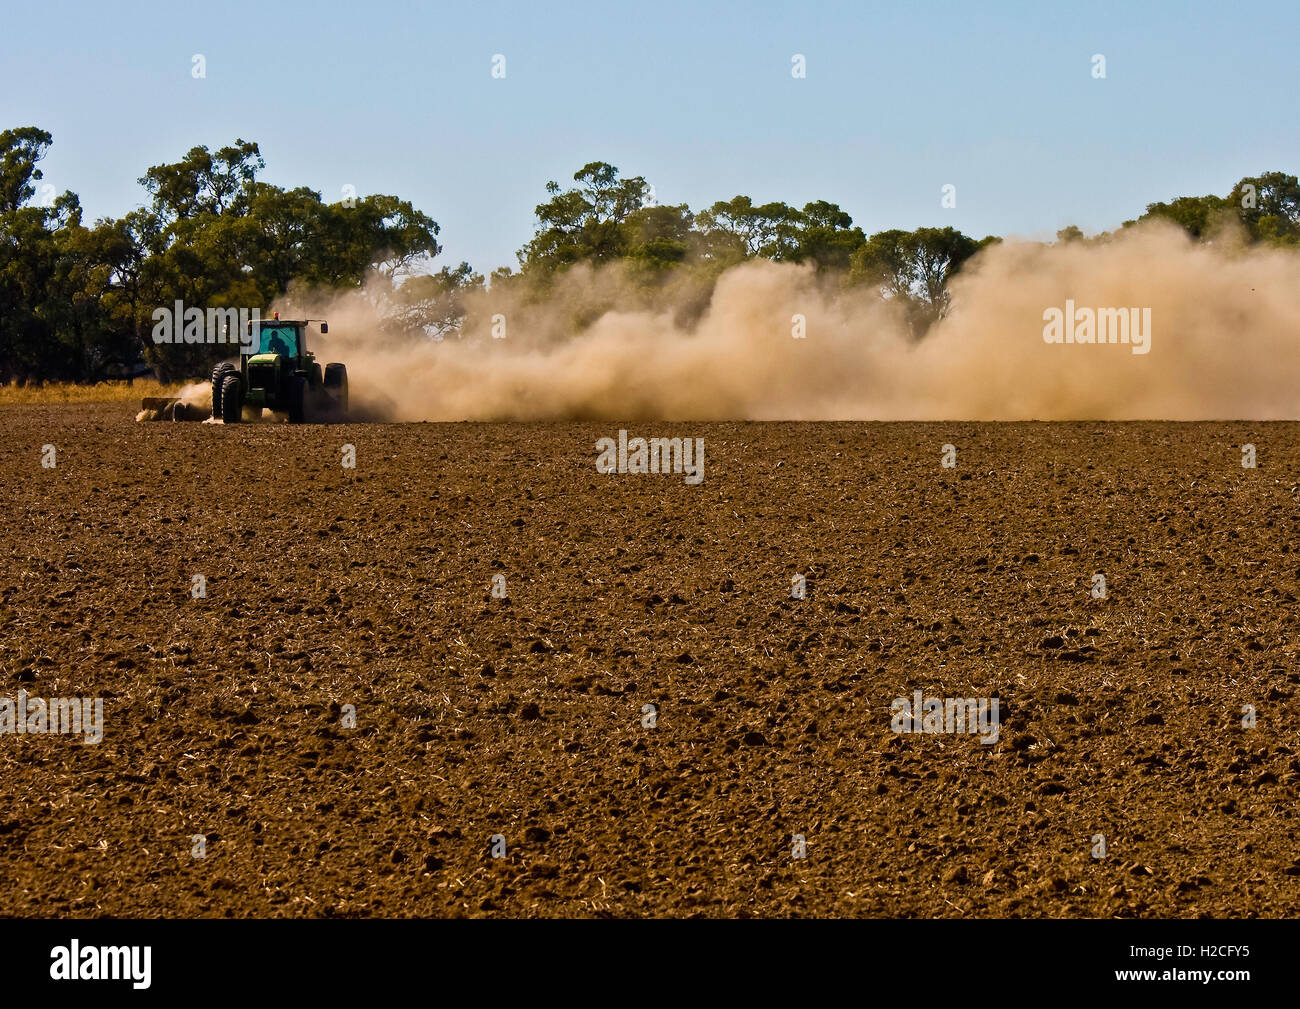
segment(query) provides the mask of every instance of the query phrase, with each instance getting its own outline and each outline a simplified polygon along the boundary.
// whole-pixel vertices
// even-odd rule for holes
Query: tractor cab
[[[301,362],[305,359],[314,357],[307,350],[307,328],[310,323],[318,322],[320,334],[328,334],[328,323],[322,320],[279,320],[278,312],[271,320],[263,321],[256,324],[259,328],[247,356],[278,355]],[[249,323],[249,334],[253,333],[254,323]]]
[[[254,352],[256,355],[275,354],[296,358],[305,350],[305,341],[303,337],[303,323],[281,323],[277,320],[270,323],[262,323],[257,346]]]

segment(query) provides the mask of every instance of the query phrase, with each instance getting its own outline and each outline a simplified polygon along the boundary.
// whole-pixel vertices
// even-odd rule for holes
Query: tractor
[[[307,347],[307,325],[318,321],[321,335],[328,334],[328,323],[318,320],[279,320],[278,312],[273,319],[249,324],[250,335],[255,325],[259,329],[247,353],[241,353],[239,367],[228,361],[217,364],[212,376],[212,416],[228,424],[241,421],[243,407],[287,414],[289,422],[296,424],[320,420],[345,418],[348,410],[348,380],[345,364],[329,363],[323,369]]]

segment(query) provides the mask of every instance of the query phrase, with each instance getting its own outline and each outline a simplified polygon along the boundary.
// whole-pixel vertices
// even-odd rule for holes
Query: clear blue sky
[[[1070,222],[1092,231],[1114,227],[1154,200],[1228,190],[1239,177],[1268,170],[1300,171],[1300,134],[1295,124],[1300,61],[1300,3],[1271,0],[1240,6],[1211,2],[1004,0],[959,3],[895,2],[467,2],[60,2],[56,0],[9,13],[0,40],[0,128],[36,124],[55,135],[44,181],[80,193],[88,218],[117,215],[145,201],[136,180],[150,164],[177,160],[193,145],[220,146],[238,137],[260,143],[270,183],[309,186],[336,201],[344,184],[408,198],[440,223],[448,262],[467,259],[482,272],[515,262],[549,178],[565,182],[588,160],[606,160],[655,184],[659,202],[703,207],[743,192],[758,201],[838,201],[866,231],[950,224],[968,233],[1047,236]],[[940,209],[940,187],[957,186],[957,209]],[[806,55],[807,78],[791,78],[791,55]],[[1106,80],[1091,77],[1094,53],[1106,56]],[[190,76],[195,53],[206,56],[206,79]],[[506,79],[492,79],[491,60],[506,56]]]

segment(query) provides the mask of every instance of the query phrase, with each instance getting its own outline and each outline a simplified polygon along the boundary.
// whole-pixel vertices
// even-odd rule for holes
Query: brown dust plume
[[[378,334],[382,303],[371,292],[353,292],[282,307],[331,320],[321,358],[347,362],[354,402],[367,417],[390,420],[955,420],[1292,419],[1300,416],[1300,255],[1283,250],[1245,247],[1228,235],[1212,244],[1194,244],[1178,229],[1158,222],[1122,231],[1107,243],[1004,242],[981,251],[951,283],[952,309],[920,342],[910,338],[899,310],[866,287],[851,288],[808,267],[753,260],[722,273],[705,310],[684,321],[679,295],[666,295],[650,310],[642,308],[617,270],[577,268],[557,280],[553,296],[540,304],[491,291],[473,298],[462,336],[433,342],[422,334],[404,339]],[[1046,344],[1044,312],[1071,299],[1076,307],[1150,309],[1150,352],[1140,355],[1124,344]],[[573,321],[593,304],[603,308],[585,329]],[[505,324],[505,339],[492,339],[493,315]],[[807,336],[793,337],[800,316]]]

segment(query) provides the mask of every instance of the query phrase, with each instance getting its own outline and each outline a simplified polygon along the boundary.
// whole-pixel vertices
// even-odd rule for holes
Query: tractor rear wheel
[[[221,405],[222,395],[225,378],[229,375],[237,374],[237,369],[229,362],[220,362],[214,369],[212,376],[212,407],[211,416],[215,419],[222,419]]]
[[[348,379],[345,365],[340,363],[330,363],[325,366],[324,379],[324,386],[332,402],[332,408],[339,414],[340,418],[345,418],[348,411]]]
[[[221,418],[224,424],[238,423],[241,419],[243,400],[242,382],[240,376],[232,373],[225,376],[223,381],[220,400],[221,412]]]
[[[295,373],[290,379],[288,411],[290,424],[301,424],[305,422],[306,416],[308,379],[304,373]]]

